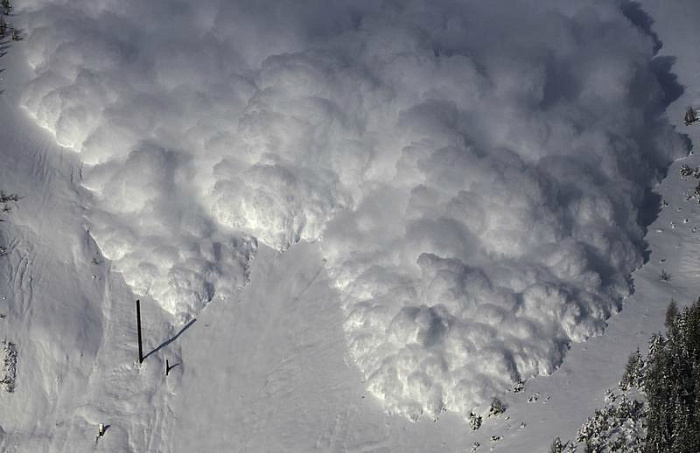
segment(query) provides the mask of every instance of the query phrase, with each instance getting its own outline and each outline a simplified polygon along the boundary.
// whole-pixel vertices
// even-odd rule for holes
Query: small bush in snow
[[[2,212],[6,213],[12,210],[13,207],[15,207],[20,198],[17,194],[6,194],[0,190],[0,203]]]
[[[469,416],[469,424],[472,430],[477,430],[481,427],[482,421],[482,417],[481,415],[477,415],[472,412],[471,412]]]
[[[513,390],[513,392],[516,393],[522,392],[524,389],[524,382],[521,380],[520,380],[514,385]]]
[[[2,191],[0,191],[0,203],[6,204],[12,202],[16,203],[20,199],[19,195],[12,193],[14,194],[6,194]]]
[[[683,164],[680,169],[680,172],[681,176],[686,178],[690,176],[692,176],[696,178],[696,179],[700,179],[700,167],[691,167],[686,164]]]
[[[15,388],[17,357],[17,352],[16,345],[11,342],[4,342],[3,354],[4,356],[3,365],[4,375],[2,379],[0,379],[0,383],[9,393],[13,393]]]
[[[499,398],[495,397],[493,398],[489,411],[489,416],[495,416],[505,412],[506,410],[506,406]]]

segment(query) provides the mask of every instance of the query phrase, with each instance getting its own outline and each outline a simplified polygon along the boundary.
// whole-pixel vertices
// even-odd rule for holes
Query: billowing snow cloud
[[[390,410],[413,418],[446,410],[465,414],[519,379],[549,373],[561,363],[568,344],[602,332],[606,320],[629,292],[628,274],[642,262],[643,234],[637,216],[645,191],[657,182],[671,160],[685,154],[684,144],[659,114],[664,95],[652,63],[655,41],[625,18],[617,1],[527,0],[503,3],[472,0],[340,1],[35,0],[22,2],[28,36],[26,46],[33,75],[22,102],[41,125],[55,132],[57,141],[78,151],[85,162],[83,183],[95,196],[88,216],[95,239],[137,294],[149,294],[175,315],[191,315],[215,297],[225,298],[245,282],[247,267],[258,241],[283,251],[298,241],[320,241],[328,271],[341,294],[349,356],[364,374],[369,390]]]

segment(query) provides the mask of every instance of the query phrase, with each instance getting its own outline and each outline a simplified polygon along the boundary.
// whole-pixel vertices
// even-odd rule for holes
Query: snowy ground
[[[57,146],[53,135],[37,126],[19,104],[23,84],[29,77],[19,42],[0,61],[3,93],[0,97],[0,189],[23,196],[16,208],[1,217],[0,237],[11,253],[0,261],[0,337],[16,342],[19,351],[16,392],[0,392],[0,450],[9,452],[120,451],[288,451],[292,452],[469,451],[474,442],[482,444],[478,451],[543,452],[554,437],[572,438],[580,425],[602,402],[604,391],[616,385],[628,354],[661,328],[665,307],[671,297],[683,305],[700,295],[700,230],[700,206],[684,196],[696,183],[678,176],[679,164],[700,165],[695,155],[674,164],[657,191],[668,203],[648,229],[649,261],[632,275],[635,293],[624,301],[623,310],[609,319],[605,334],[571,346],[562,366],[550,376],[527,380],[524,392],[506,394],[507,416],[485,419],[482,429],[473,433],[460,415],[443,413],[437,418],[424,416],[414,423],[399,415],[388,415],[381,403],[368,393],[361,373],[348,358],[341,303],[326,270],[319,244],[298,243],[282,254],[261,244],[252,263],[249,283],[225,303],[211,302],[186,329],[149,297],[142,298],[146,360],[140,367],[136,360],[134,298],[121,273],[113,271],[88,232],[90,196],[81,186],[81,160],[73,151]],[[700,17],[700,3],[645,0],[640,7],[656,20],[651,26],[663,45],[658,54],[675,58],[671,69],[686,90],[668,109],[669,119],[695,143],[700,143],[700,129],[682,127],[681,118],[686,105],[700,102],[700,37],[693,19]],[[96,441],[97,423],[110,425],[104,437]],[[658,280],[662,268],[672,275],[669,283]],[[166,358],[173,367],[166,379],[164,372]],[[492,443],[491,436],[503,437]]]

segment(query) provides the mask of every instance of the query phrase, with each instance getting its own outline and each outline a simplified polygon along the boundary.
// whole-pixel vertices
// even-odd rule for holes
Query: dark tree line
[[[645,361],[638,351],[631,356],[621,382],[621,387],[635,386],[643,390],[647,398],[647,404],[645,453],[700,453],[700,298],[694,304],[679,311],[674,301],[669,305],[666,316],[666,335],[659,334],[652,336],[648,355]]]
[[[4,38],[9,32],[12,40],[17,41],[21,39],[20,31],[10,26],[5,19],[4,16],[9,16],[13,8],[9,0],[0,0],[0,39]]]

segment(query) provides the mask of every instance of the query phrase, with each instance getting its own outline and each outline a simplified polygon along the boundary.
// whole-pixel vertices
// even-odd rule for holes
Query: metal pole
[[[140,300],[136,300],[137,322],[138,341],[139,355],[139,363],[143,363],[142,335],[141,334],[141,325],[140,304]]]

